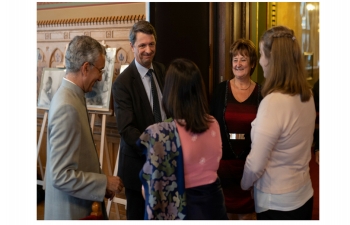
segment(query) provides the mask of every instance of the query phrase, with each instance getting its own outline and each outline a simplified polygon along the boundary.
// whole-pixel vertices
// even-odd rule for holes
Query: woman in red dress
[[[240,183],[246,158],[250,151],[251,143],[250,133],[251,129],[251,123],[256,117],[258,107],[262,97],[260,92],[261,86],[250,79],[257,64],[257,50],[253,43],[249,40],[243,39],[239,39],[230,46],[230,53],[234,78],[230,79],[219,84],[215,89],[212,98],[211,109],[211,113],[219,123],[221,131],[221,135],[223,147],[223,153],[218,172],[221,182],[225,198],[226,210],[230,219],[256,219],[255,214],[254,201],[251,196],[250,191],[241,190]]]

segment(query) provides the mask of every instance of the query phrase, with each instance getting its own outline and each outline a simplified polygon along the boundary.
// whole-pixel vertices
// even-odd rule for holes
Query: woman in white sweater
[[[252,123],[251,136],[252,140],[251,151],[246,160],[241,186],[243,190],[253,189],[257,219],[266,220],[304,220],[311,219],[313,206],[313,190],[309,170],[309,162],[311,158],[311,148],[316,115],[313,97],[305,76],[303,56],[293,31],[283,26],[276,26],[266,31],[261,37],[259,45],[260,58],[259,62],[263,69],[266,80],[262,90],[264,98],[260,104],[256,118]]]

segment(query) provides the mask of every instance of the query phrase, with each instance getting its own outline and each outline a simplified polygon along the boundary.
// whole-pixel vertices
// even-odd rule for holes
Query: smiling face
[[[254,65],[251,65],[249,56],[243,55],[240,53],[239,53],[233,57],[232,60],[232,70],[235,77],[239,78],[247,76],[250,77],[250,72]]]
[[[259,63],[261,66],[264,72],[264,76],[266,79],[266,77],[268,73],[268,66],[269,62],[264,53],[263,48],[263,42],[260,42],[259,46],[259,50],[260,56]]]
[[[87,66],[88,70],[87,72],[87,76],[84,76],[83,84],[84,88],[83,87],[84,92],[88,92],[92,91],[92,88],[97,81],[101,81],[103,72],[102,70],[105,66],[105,57],[104,55],[100,55],[97,60],[93,65],[91,64]]]
[[[154,36],[155,35],[151,35],[140,32],[139,31],[136,35],[136,40],[133,46],[132,46],[131,42],[130,44],[132,48],[132,50],[134,54],[135,60],[144,67],[149,68],[150,68],[152,62],[155,55],[156,49],[156,42]]]

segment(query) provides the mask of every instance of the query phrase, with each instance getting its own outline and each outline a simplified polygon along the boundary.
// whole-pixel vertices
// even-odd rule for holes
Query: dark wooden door
[[[161,2],[151,2],[149,15],[151,24],[155,27],[157,34],[157,51],[155,57],[155,61],[161,62],[167,66],[169,65],[171,61],[177,58],[187,58],[195,62],[201,71],[207,91],[209,95],[209,70],[210,64],[209,41],[209,2],[171,2],[167,3]]]

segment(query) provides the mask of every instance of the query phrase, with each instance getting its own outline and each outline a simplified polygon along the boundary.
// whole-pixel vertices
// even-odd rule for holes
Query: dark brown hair
[[[139,32],[144,33],[149,35],[153,35],[155,39],[155,41],[157,41],[157,37],[155,29],[151,23],[147,21],[141,20],[134,24],[130,31],[129,36],[129,40],[132,44],[134,46],[136,39],[136,34]]]
[[[265,96],[275,91],[287,94],[294,96],[299,94],[302,102],[308,101],[312,95],[311,88],[306,79],[306,73],[304,63],[304,59],[299,45],[294,35],[294,31],[284,26],[277,26],[265,31],[260,40],[261,46],[266,58],[268,59],[268,74],[265,75],[266,79],[262,91],[262,95]]]
[[[181,58],[173,60],[170,64],[166,74],[162,103],[167,115],[177,120],[180,125],[185,126],[185,130],[195,133],[201,133],[205,131],[209,128],[209,122],[213,122],[208,113],[208,103],[203,80],[200,71],[194,62],[190,60]],[[181,119],[185,119],[185,123],[181,123]]]

